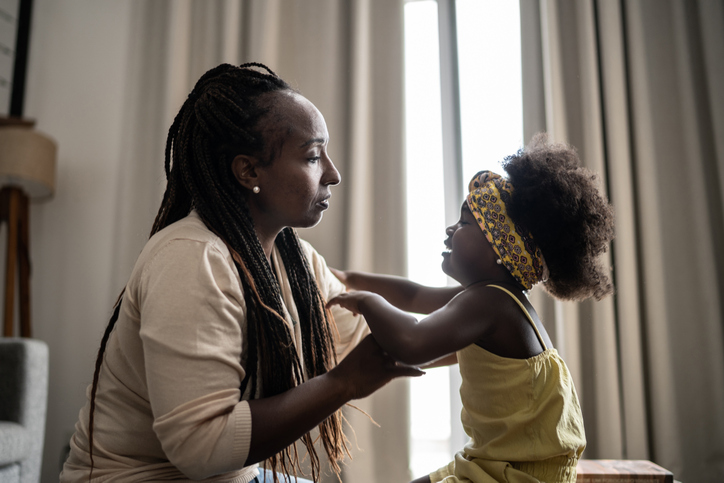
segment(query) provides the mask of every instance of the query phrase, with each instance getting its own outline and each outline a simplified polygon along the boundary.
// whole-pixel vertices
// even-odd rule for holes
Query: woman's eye
[[[319,161],[321,157],[319,156],[315,156],[317,157],[312,157],[308,158],[308,161],[312,163],[315,163]]]

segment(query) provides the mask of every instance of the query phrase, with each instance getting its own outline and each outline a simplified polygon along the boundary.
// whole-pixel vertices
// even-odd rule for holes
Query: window
[[[408,0],[405,9],[405,61],[407,197],[408,277],[425,285],[442,286],[451,283],[440,269],[445,227],[455,222],[470,178],[479,170],[488,169],[501,172],[500,161],[523,146],[519,3],[514,0]],[[467,441],[460,422],[459,375],[457,366],[428,370],[426,377],[411,379],[411,471],[415,479],[447,464]]]

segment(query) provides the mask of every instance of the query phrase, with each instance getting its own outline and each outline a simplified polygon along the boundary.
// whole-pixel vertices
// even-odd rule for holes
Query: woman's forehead
[[[287,125],[286,128],[288,135],[299,139],[300,143],[306,145],[321,139],[326,141],[328,138],[327,127],[322,115],[313,103],[298,93],[290,92],[284,92],[278,104],[279,113],[284,117]]]

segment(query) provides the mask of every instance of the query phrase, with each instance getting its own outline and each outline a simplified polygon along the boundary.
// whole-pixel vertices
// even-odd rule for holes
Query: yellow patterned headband
[[[488,240],[504,265],[519,283],[529,290],[537,283],[547,279],[547,269],[541,252],[535,243],[531,234],[512,221],[507,214],[506,205],[513,192],[513,187],[508,181],[497,174],[489,171],[481,171],[473,177],[469,184],[468,206]]]

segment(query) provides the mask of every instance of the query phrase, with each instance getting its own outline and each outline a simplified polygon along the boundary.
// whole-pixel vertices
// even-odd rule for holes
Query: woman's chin
[[[296,222],[293,226],[295,228],[311,228],[319,224],[323,217],[323,212],[319,211],[319,212],[312,213],[306,216],[302,219]]]

